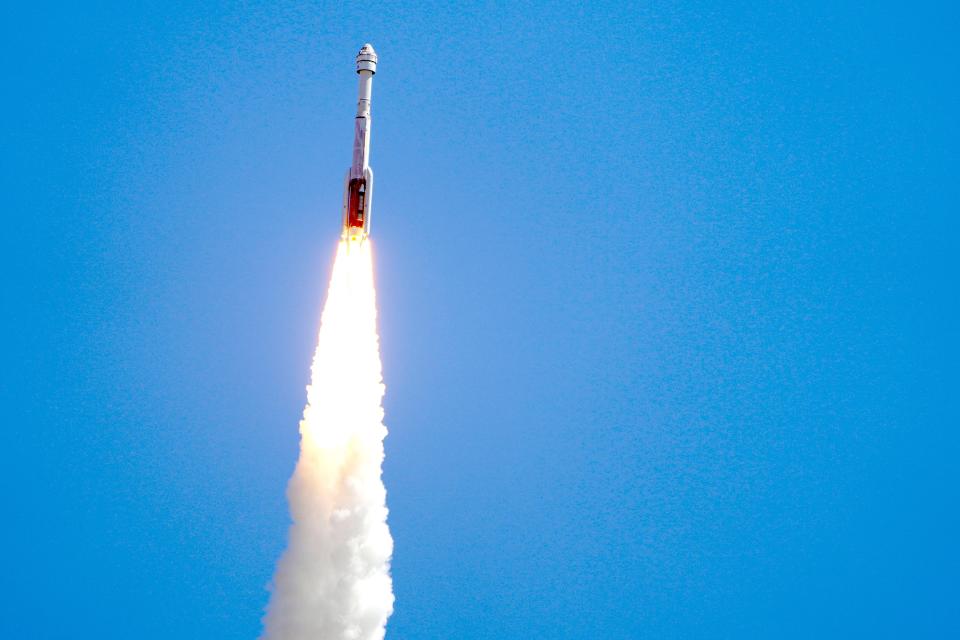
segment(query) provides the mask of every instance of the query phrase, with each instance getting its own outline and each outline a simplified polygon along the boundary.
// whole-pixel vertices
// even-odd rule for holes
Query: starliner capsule
[[[373,77],[376,71],[378,57],[371,44],[365,44],[360,50],[356,60],[356,67],[359,78],[359,86],[352,163],[345,180],[342,238],[349,242],[361,242],[369,236],[373,194],[373,172],[369,165],[370,128],[371,123],[370,106]]]

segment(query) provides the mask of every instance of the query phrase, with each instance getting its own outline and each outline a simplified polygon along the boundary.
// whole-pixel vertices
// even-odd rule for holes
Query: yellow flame
[[[382,426],[383,413],[381,403],[384,390],[376,324],[377,318],[371,244],[369,240],[360,243],[343,239],[339,244],[326,302],[322,316],[317,348],[312,367],[312,383],[307,389],[307,406],[300,426],[304,447],[342,445],[351,438],[370,436],[370,424]],[[382,437],[378,428],[374,434]]]

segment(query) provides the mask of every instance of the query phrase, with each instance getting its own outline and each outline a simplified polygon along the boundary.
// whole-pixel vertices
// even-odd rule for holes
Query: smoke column
[[[384,390],[376,324],[376,305],[370,242],[349,248],[341,240],[323,313],[303,418],[300,423],[301,447],[299,459],[287,490],[293,524],[289,533],[289,545],[279,562],[270,588],[272,592],[264,622],[263,640],[382,640],[394,600],[389,564],[393,543],[387,524],[386,492],[381,478],[385,429],[381,402]]]

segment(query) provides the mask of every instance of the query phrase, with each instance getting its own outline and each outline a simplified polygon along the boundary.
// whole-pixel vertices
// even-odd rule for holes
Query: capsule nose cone
[[[368,71],[375,74],[378,60],[377,55],[372,45],[366,42],[360,50],[357,56],[357,72]]]

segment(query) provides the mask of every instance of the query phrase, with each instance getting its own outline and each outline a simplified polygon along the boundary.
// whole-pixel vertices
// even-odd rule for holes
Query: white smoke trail
[[[360,247],[340,243],[321,323],[301,428],[301,453],[287,490],[292,518],[288,547],[279,562],[271,587],[272,593],[265,618],[264,640],[376,640],[384,638],[386,620],[392,612],[394,599],[389,564],[393,543],[387,524],[386,492],[381,477],[386,432],[381,403],[384,390],[376,324],[376,306],[370,245],[368,240]]]

